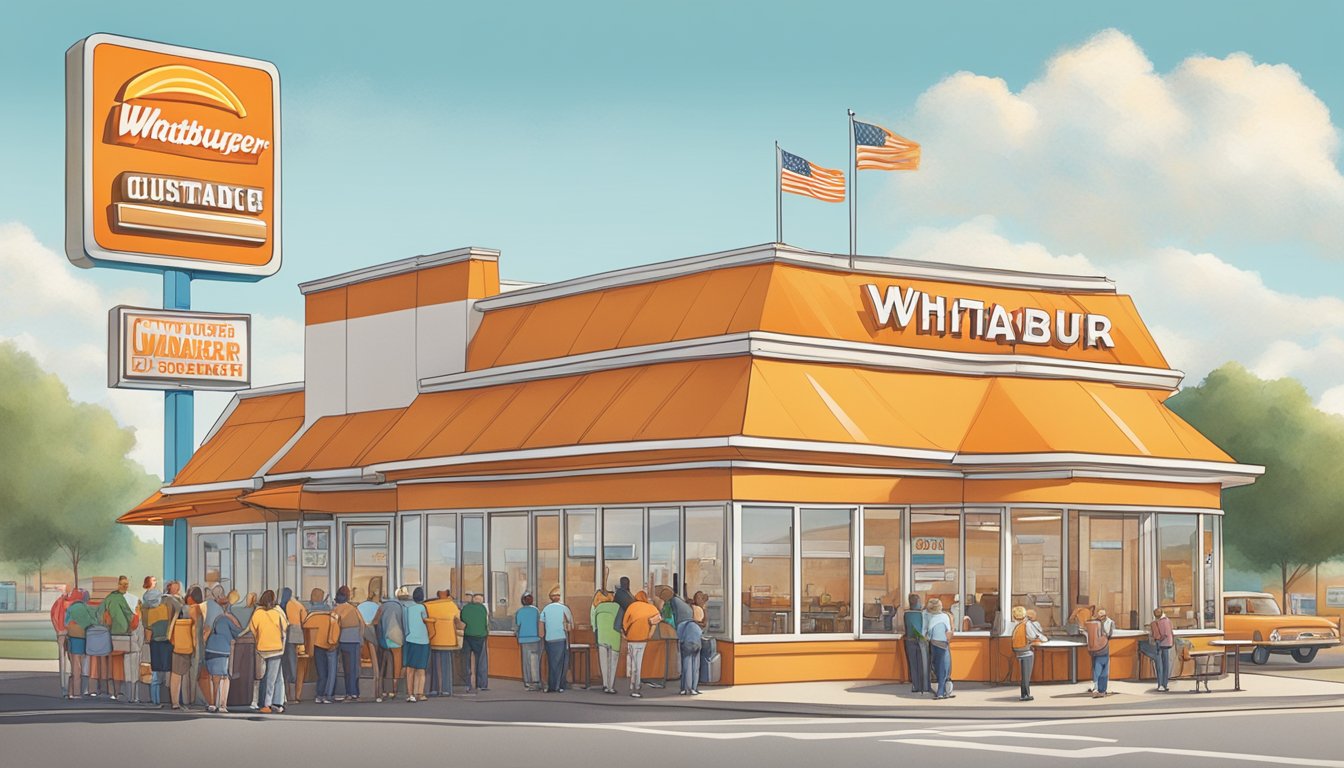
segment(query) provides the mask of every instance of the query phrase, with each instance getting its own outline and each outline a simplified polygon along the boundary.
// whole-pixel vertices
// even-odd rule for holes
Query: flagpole
[[[781,179],[782,171],[782,158],[780,148],[777,140],[775,143],[776,167],[775,171],[776,191],[776,243],[782,243],[782,183]]]
[[[857,186],[856,147],[854,129],[854,120],[855,114],[852,109],[847,109],[849,124],[849,133],[851,164],[849,199],[849,268],[853,271],[856,252],[856,208]]]

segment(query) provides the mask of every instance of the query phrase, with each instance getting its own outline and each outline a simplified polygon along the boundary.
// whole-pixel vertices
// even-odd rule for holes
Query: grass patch
[[[0,658],[28,660],[52,660],[57,659],[57,644],[53,641],[39,640],[20,640],[0,639]]]

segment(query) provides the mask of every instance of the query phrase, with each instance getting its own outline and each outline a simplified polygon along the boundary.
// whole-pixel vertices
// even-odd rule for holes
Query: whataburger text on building
[[[127,523],[186,521],[191,538],[189,580],[247,591],[288,586],[300,594],[347,585],[361,594],[402,584],[485,594],[492,621],[492,674],[516,677],[518,652],[510,621],[524,590],[557,585],[582,626],[595,589],[627,576],[642,589],[674,580],[708,595],[711,632],[719,638],[725,682],[905,679],[900,609],[911,592],[948,605],[959,629],[952,654],[955,679],[1003,680],[1011,663],[1004,616],[1013,604],[1034,609],[1054,633],[1081,604],[1105,607],[1117,619],[1111,674],[1131,677],[1144,618],[1159,606],[1195,641],[1220,634],[1221,491],[1254,481],[1262,468],[1239,464],[1163,405],[1180,383],[1129,300],[1104,278],[1015,272],[819,253],[770,244],[501,292],[498,252],[472,248],[416,257],[305,283],[305,382],[239,392],[176,480],[121,517]],[[261,552],[257,565],[221,571],[234,549]],[[662,644],[651,644],[646,674],[662,669]]]
[[[1083,347],[1109,349],[1115,346],[1110,334],[1112,323],[1107,315],[1057,310],[1053,313],[1036,307],[1007,308],[1000,304],[988,304],[980,299],[944,297],[930,294],[911,287],[903,289],[898,285],[888,285],[883,293],[873,282],[863,285],[863,297],[878,327],[907,328],[914,322],[919,333],[968,337],[1007,344],[1019,343],[1067,347],[1082,343]]]

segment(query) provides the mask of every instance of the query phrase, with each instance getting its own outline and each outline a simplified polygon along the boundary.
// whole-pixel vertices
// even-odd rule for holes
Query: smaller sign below
[[[228,391],[250,388],[251,376],[250,339],[251,317],[245,314],[228,314],[118,306],[109,311],[109,353],[108,386],[112,388],[160,390],[205,390]]]
[[[1344,607],[1344,587],[1326,587],[1326,605],[1332,607]]]

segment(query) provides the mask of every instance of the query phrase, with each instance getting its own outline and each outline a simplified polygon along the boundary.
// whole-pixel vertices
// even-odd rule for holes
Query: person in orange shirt
[[[641,698],[642,679],[641,675],[643,658],[646,645],[652,634],[652,628],[663,620],[659,610],[650,602],[646,592],[640,591],[626,609],[622,619],[622,627],[627,642],[628,652],[627,672],[630,682],[630,695],[634,698]]]
[[[294,598],[291,588],[285,586],[282,590],[278,606],[285,615],[289,625],[286,638],[282,671],[289,701],[297,703],[301,700],[301,692],[298,688],[297,668],[298,664],[298,647],[304,643],[303,624],[308,615],[308,611],[300,600]]]

